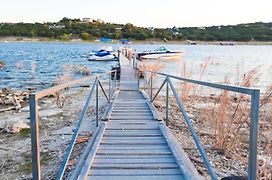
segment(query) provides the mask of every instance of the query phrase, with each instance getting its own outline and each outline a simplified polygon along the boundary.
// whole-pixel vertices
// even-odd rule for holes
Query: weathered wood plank
[[[130,164],[132,163],[126,164],[98,164],[94,163],[91,168],[98,169],[129,169],[127,170],[134,169],[173,169],[178,168],[177,164],[175,163],[152,163],[146,164],[140,163],[136,163]]]
[[[117,140],[124,141],[122,140],[135,141],[141,140],[144,141],[152,141],[150,140],[156,141],[154,140],[159,141],[165,141],[164,137],[163,136],[157,137],[134,137],[136,136],[131,137],[123,136],[119,137],[109,136],[105,137],[104,135],[103,140],[103,142],[110,140]]]
[[[95,176],[89,176],[88,178],[91,180],[123,180],[183,180],[184,178],[183,176],[179,175],[144,175],[138,175],[130,176],[132,175],[127,176],[123,175],[119,176],[117,175],[112,176],[107,176],[98,175],[100,176],[93,175]]]
[[[125,137],[123,136],[130,137],[162,137],[162,134],[158,133],[156,134],[152,133],[146,134],[148,133],[143,134],[139,134],[125,133],[108,133],[103,135],[105,136],[103,137]]]
[[[172,152],[168,149],[153,149],[152,151],[149,149],[137,149],[129,150],[131,149],[125,150],[119,149],[118,151],[115,149],[111,149],[103,150],[101,149],[97,151],[97,155],[128,155],[150,155],[148,154],[157,155],[165,155],[172,154]]]
[[[97,151],[100,144],[100,142],[102,138],[103,134],[105,130],[105,125],[106,124],[102,123],[99,133],[98,133],[93,145],[92,149],[91,149],[89,154],[80,173],[79,175],[79,179],[81,179],[85,177],[88,173],[92,163],[95,157],[96,151]]]
[[[161,144],[165,144],[167,143],[163,140],[132,140],[134,141],[130,140],[103,140],[102,139],[101,144],[121,144],[119,145],[124,144],[134,144],[143,145],[154,144],[152,145]]]
[[[168,158],[173,158],[173,156],[171,155],[144,155],[140,156],[136,155],[125,156],[121,155],[109,155],[111,156],[103,155],[96,155],[95,158],[98,159],[153,159]]]
[[[89,175],[125,175],[180,175],[180,173],[179,169],[175,169],[177,168],[173,169],[146,169],[133,169],[127,170],[129,169],[124,170],[120,169],[91,169]]]
[[[100,164],[98,163],[107,164],[120,164],[120,163],[126,164],[143,163],[141,164],[158,163],[174,163],[176,162],[174,158],[157,158],[141,159],[136,158],[126,159],[97,159],[97,157],[94,161],[95,164]]]
[[[144,146],[132,145],[126,146],[128,145],[100,145],[99,149],[102,150],[130,150],[142,149],[149,150],[169,150],[169,147],[165,145],[148,145]]]

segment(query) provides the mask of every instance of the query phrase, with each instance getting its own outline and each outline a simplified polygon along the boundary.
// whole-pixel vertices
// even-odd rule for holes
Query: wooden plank
[[[132,140],[128,139],[122,140],[115,139],[111,140],[101,140],[101,143],[104,144],[137,144],[141,145],[148,144],[166,144],[166,141],[164,140],[151,140],[147,139],[143,140]]]
[[[107,126],[106,130],[111,130],[109,131],[116,130],[158,130],[158,126],[148,127],[140,126],[134,127],[136,126],[128,126],[124,127],[123,125],[123,127],[117,126],[111,125],[113,126]]]
[[[112,129],[127,130],[125,129],[130,130],[141,130],[139,129],[146,130],[156,130],[160,127],[159,126],[158,124],[150,124],[142,125],[132,124],[130,125],[126,124],[122,124],[124,125],[117,123],[119,124],[108,124],[106,128],[109,130]]]
[[[120,115],[125,116],[133,116],[131,115],[135,116],[133,115],[138,116],[152,116],[152,115],[151,111],[142,111],[138,112],[132,111],[128,112],[130,111],[126,111],[122,110],[124,111],[116,111],[118,112],[114,111],[112,114],[112,116]]]
[[[183,180],[184,178],[183,176],[179,175],[144,175],[136,175],[130,176],[132,175],[127,176],[123,175],[119,176],[119,175],[110,176],[104,175],[106,176],[101,175],[97,176],[95,175],[93,176],[89,176],[88,179],[93,180]]]
[[[137,119],[141,119],[154,120],[153,116],[149,114],[150,115],[132,115],[134,114],[130,115],[114,114],[115,115],[111,115],[110,119],[123,119],[127,120],[126,119],[130,120]]]
[[[102,123],[100,131],[97,136],[94,143],[92,148],[87,158],[81,171],[79,175],[79,179],[81,179],[85,177],[88,173],[92,163],[95,157],[95,155],[97,151],[101,140],[104,132],[105,130],[105,125],[106,124]]]
[[[103,137],[125,137],[123,136],[128,137],[162,137],[162,134],[160,133],[155,134],[153,133],[138,134],[126,133],[108,133],[103,135],[105,136]]]
[[[113,112],[118,113],[130,113],[128,112],[137,113],[142,113],[147,112],[145,113],[149,112],[147,113],[153,113],[146,107],[142,107],[142,106],[140,107],[135,107],[137,108],[133,107],[119,107],[121,108],[117,107],[119,108],[114,107],[113,110]]]
[[[196,169],[183,149],[182,149],[180,145],[173,135],[172,135],[170,131],[165,124],[160,124],[160,128],[162,133],[164,136],[169,147],[173,153],[174,158],[175,158],[181,172],[184,177],[186,177],[194,179],[202,179],[202,177],[201,177]]]
[[[106,130],[104,134],[111,133],[134,133],[139,134],[144,133],[142,134],[147,133],[157,133],[162,134],[160,130],[158,129],[154,130]]]
[[[134,150],[138,149],[153,150],[168,150],[169,152],[169,147],[165,145],[147,145],[143,146],[135,145],[128,145],[130,146],[124,145],[100,145],[99,150]]]
[[[93,163],[93,166],[92,164],[91,168],[96,169],[123,169],[127,170],[134,169],[173,169],[178,168],[177,164],[175,163],[151,163],[147,164],[137,163],[130,164],[132,163],[124,164],[100,164],[102,163],[98,164]]]
[[[145,122],[146,124],[150,121],[151,124],[153,120],[154,123],[155,122],[153,118],[151,117],[134,117],[136,118],[130,117],[131,118],[125,117],[115,117],[117,116],[109,118],[113,121],[132,121],[130,122],[133,124],[132,120],[133,122],[134,120],[136,124],[138,121],[147,121],[148,119],[148,122]],[[138,122],[142,124],[144,122]],[[120,122],[118,123],[122,124]],[[126,122],[125,124],[127,124]]]
[[[111,156],[103,155],[96,155],[96,157],[94,158],[99,159],[155,159],[168,158],[170,159],[174,157],[171,155],[141,155],[143,156],[135,155],[126,156],[118,155],[109,155]]]
[[[91,169],[88,175],[124,175],[160,175],[180,175],[180,173],[179,169],[175,169],[177,168],[173,169],[129,169],[125,170],[119,169]]]
[[[71,176],[71,179],[77,179],[77,176],[78,178],[80,172],[86,161],[86,159],[87,159],[91,149],[93,148],[93,144],[95,143],[96,138],[99,133],[102,126],[102,124],[100,124],[95,131],[92,136],[91,139],[86,146],[86,147],[83,153],[80,157],[78,163]]]
[[[165,150],[163,149],[160,150],[154,149],[152,151],[149,149],[137,149],[129,150],[131,149],[125,150],[118,149],[120,150],[113,149],[101,150],[101,149],[97,151],[97,155],[124,155],[122,156],[131,155],[162,155],[170,155],[173,153],[168,149]]]
[[[141,164],[158,163],[174,163],[176,162],[174,158],[157,158],[141,159],[136,158],[124,159],[98,159],[96,158],[93,163],[98,164],[100,163],[105,164],[118,164],[122,163],[126,164],[143,163]]]
[[[104,141],[113,140],[117,140],[124,141],[122,140],[136,141],[140,140],[145,141],[152,141],[150,140],[156,141],[154,140],[159,141],[165,141],[165,138],[163,136],[157,137],[158,136],[152,137],[134,137],[136,136],[130,137],[124,136],[118,137],[106,136],[106,137],[104,136],[102,140],[104,143]]]
[[[167,143],[164,141],[119,141],[119,142],[115,140],[110,140],[112,141],[108,141],[102,142],[102,144],[109,145],[124,145],[122,144],[129,145],[136,145],[134,144],[143,145],[163,145]]]

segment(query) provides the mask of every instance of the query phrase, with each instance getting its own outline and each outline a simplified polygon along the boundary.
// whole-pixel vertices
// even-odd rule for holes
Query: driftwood
[[[78,144],[86,142],[89,140],[89,137],[80,137],[82,138],[78,138],[75,143],[76,144]]]
[[[0,150],[9,151],[8,149],[0,147]]]
[[[3,112],[9,111],[12,110],[16,110],[16,108],[14,107],[7,107],[9,108],[0,109],[0,113]]]

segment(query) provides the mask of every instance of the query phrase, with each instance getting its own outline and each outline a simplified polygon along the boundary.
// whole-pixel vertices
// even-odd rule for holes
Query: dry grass
[[[164,66],[164,64],[160,63],[153,63],[147,62],[149,63],[145,62],[142,62],[142,63],[138,65],[139,73],[139,77],[142,78],[145,76],[144,71],[150,71],[157,72],[161,70]],[[151,73],[153,74],[147,73],[150,74],[150,77],[151,75],[154,81],[157,76],[156,75],[156,74]],[[145,86],[144,88],[146,88]]]
[[[267,145],[264,151],[264,154],[261,159],[260,157],[259,164],[258,179],[263,180],[268,180],[272,179],[272,138],[269,143]]]
[[[214,132],[208,136],[211,140],[213,148],[225,153],[227,156],[240,161],[241,162],[247,163],[249,144],[248,146],[250,121],[249,115],[250,111],[250,96],[222,90],[219,94],[217,90],[209,97],[204,97],[199,95],[199,91],[201,86],[197,86],[190,83],[182,82],[180,85],[180,97],[186,107],[191,107],[195,104],[199,103],[202,104],[206,104],[206,108],[198,109],[199,113],[198,117],[206,128],[211,128]],[[258,83],[262,74],[259,66],[243,74],[240,65],[237,65],[237,73],[235,85],[245,87],[255,87]],[[265,160],[261,160],[259,168],[259,179],[271,179],[272,169],[272,137],[270,137],[270,142],[267,146],[264,151],[266,159]],[[260,112],[262,112],[262,107],[266,106],[272,102],[272,84],[261,94],[260,101]],[[209,65],[213,65],[213,60],[209,58],[200,65],[199,79],[201,81]],[[192,78],[192,70],[188,69],[186,63],[183,61],[181,68],[181,76],[187,78]],[[225,84],[230,84],[228,77],[226,75],[225,80]]]
[[[187,101],[190,97],[190,100],[194,101],[195,99],[193,98],[197,97],[197,91],[199,90],[199,86],[196,85],[191,83],[180,81],[179,87],[179,91],[180,97],[182,100],[182,101],[187,102]],[[206,71],[208,66],[213,64],[214,62],[212,58],[209,57],[205,59],[203,63],[200,64],[199,79],[200,80],[202,80],[204,75]],[[187,65],[185,61],[182,61],[181,64],[181,77],[188,78],[192,78],[193,70],[192,71],[193,65],[191,65],[191,69],[188,70]]]
[[[33,80],[35,78],[36,64],[33,60],[31,63],[31,73]]]
[[[73,70],[73,66],[71,65],[64,65],[63,68],[63,74],[60,75],[54,80],[53,85],[58,85],[69,81],[72,80],[72,75],[71,75]],[[62,91],[58,91],[53,94],[55,102],[56,102],[57,107],[62,108],[64,105],[67,98],[64,93],[63,91],[65,90],[60,90]]]
[[[152,71],[157,72],[163,68],[164,66],[164,64],[160,63],[152,63],[142,62],[138,67],[140,72],[148,71]]]

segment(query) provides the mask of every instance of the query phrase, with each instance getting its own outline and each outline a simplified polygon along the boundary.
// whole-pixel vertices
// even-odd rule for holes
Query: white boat
[[[140,59],[177,59],[181,58],[181,57],[183,53],[184,52],[178,51],[172,51],[168,49],[165,47],[159,47],[159,48],[152,51],[148,51],[137,53],[137,58]]]
[[[88,60],[91,61],[111,61],[118,60],[118,59],[115,54],[112,53],[112,48],[110,49],[106,49],[108,50],[102,49],[96,52],[92,52],[88,54]]]

